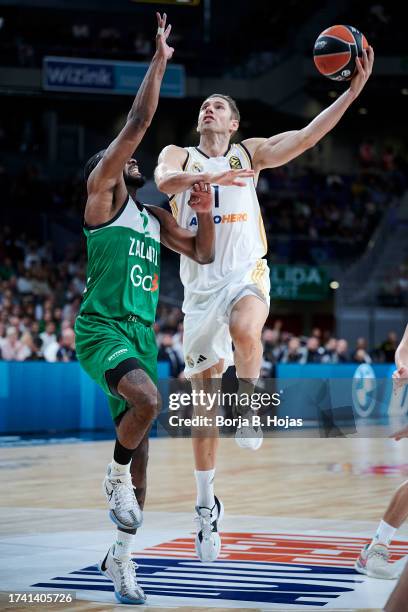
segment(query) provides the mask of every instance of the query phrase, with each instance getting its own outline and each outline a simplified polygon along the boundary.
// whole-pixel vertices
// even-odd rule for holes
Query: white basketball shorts
[[[265,260],[258,260],[261,264],[256,263],[253,268],[242,275],[234,275],[235,281],[208,295],[189,296],[183,306],[185,314],[184,323],[183,349],[185,364],[185,376],[189,378],[215,365],[222,359],[224,360],[224,372],[233,362],[232,340],[229,331],[229,318],[234,305],[242,298],[248,295],[253,295],[263,301],[269,309],[270,299],[270,272]]]

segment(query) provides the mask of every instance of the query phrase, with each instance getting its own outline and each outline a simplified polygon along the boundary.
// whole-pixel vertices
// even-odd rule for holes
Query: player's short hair
[[[106,150],[107,149],[103,149],[95,154],[93,156],[89,158],[84,167],[84,179],[86,183],[91,173],[97,165],[102,158]]]
[[[237,105],[235,100],[231,97],[228,95],[214,93],[207,97],[206,100],[211,98],[215,98],[215,97],[223,99],[227,102],[230,108],[233,118],[239,121],[240,121],[240,113]]]

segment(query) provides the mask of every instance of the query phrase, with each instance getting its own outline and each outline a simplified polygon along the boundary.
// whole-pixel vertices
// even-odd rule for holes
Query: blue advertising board
[[[14,362],[0,361],[0,434],[42,432],[49,431],[53,432],[111,430],[112,424],[106,396],[81,368],[79,363]],[[278,417],[301,418],[306,421],[317,421],[329,408],[335,418],[344,419],[343,417],[366,422],[379,419],[385,422],[392,418],[406,417],[408,410],[408,385],[401,394],[392,394],[392,375],[394,364],[343,364],[339,365],[325,364],[276,364],[276,378],[263,380],[273,390],[279,393],[281,401],[277,410]],[[172,390],[171,382],[178,382],[169,378],[169,363],[158,362],[159,389],[163,404],[163,413],[167,413],[169,394]]]
[[[0,361],[0,435],[13,432],[26,433],[52,431],[56,433],[81,430],[114,430],[106,396],[99,386],[83,371],[78,362],[64,363],[30,362],[14,362]],[[158,362],[158,375],[163,387],[160,390],[162,395],[166,395],[165,382],[169,374],[169,362]]]
[[[106,60],[97,60],[78,58],[72,58],[52,56],[45,56],[43,60],[42,79],[43,89],[49,91],[116,94],[121,95],[135,95],[147,71],[149,64],[140,62],[129,62]],[[185,73],[184,66],[175,64],[169,64],[164,75],[161,91],[161,96],[178,98],[185,96]]]
[[[318,420],[317,414],[322,407],[326,410],[328,406],[333,411],[349,408],[349,414],[354,419],[387,419],[392,416],[402,416],[406,414],[408,409],[406,391],[397,395],[393,394],[392,374],[395,369],[394,364],[367,364],[346,363],[342,364],[277,364],[275,384],[281,395],[281,403],[279,407],[279,416],[287,416],[291,418],[300,417],[304,419]],[[348,412],[343,410],[344,415]]]

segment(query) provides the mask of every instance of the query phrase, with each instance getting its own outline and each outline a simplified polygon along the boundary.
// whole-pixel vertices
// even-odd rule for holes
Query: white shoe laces
[[[196,522],[198,526],[198,531],[201,531],[204,540],[209,540],[212,534],[212,513],[210,510],[207,514],[207,511],[204,515],[200,512],[195,518]]]
[[[130,511],[134,509],[136,501],[134,494],[133,487],[130,479],[126,479],[124,482],[122,478],[120,478],[121,482],[117,482],[117,479],[112,479],[111,482],[114,488],[114,492],[115,502],[119,510]]]
[[[130,595],[132,591],[136,591],[139,593],[142,591],[140,586],[137,583],[136,570],[139,566],[130,559],[127,561],[121,561],[117,560],[117,563],[120,569],[121,585],[121,591],[125,594]]]
[[[369,551],[371,557],[377,557],[383,560],[388,563],[389,559],[389,554],[388,550],[383,547],[379,547],[375,546]]]

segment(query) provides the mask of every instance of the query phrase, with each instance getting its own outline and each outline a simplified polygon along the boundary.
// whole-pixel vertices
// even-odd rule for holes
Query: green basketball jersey
[[[83,226],[87,240],[88,262],[86,288],[84,292],[80,313],[82,315],[94,315],[111,319],[122,319],[134,316],[147,325],[154,323],[159,293],[160,255],[160,224],[156,217],[141,204],[129,197],[113,219],[106,223],[96,226]]]

